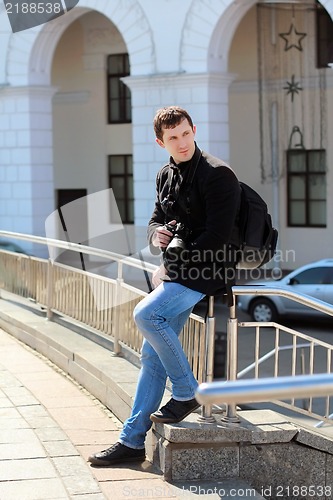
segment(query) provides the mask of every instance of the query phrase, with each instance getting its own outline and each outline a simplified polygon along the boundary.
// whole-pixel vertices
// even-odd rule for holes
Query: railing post
[[[121,347],[119,339],[120,338],[119,333],[121,326],[121,308],[122,290],[123,276],[122,278],[123,270],[123,266],[122,262],[118,261],[118,275],[116,281],[116,293],[115,316],[115,328],[113,333],[114,341],[114,353],[119,356],[121,352]]]
[[[237,368],[238,346],[238,320],[236,317],[236,313],[235,296],[234,298],[233,305],[229,309],[229,316],[227,324],[227,381],[235,381],[237,378]],[[223,420],[229,423],[237,423],[240,421],[237,415],[236,404],[232,403],[227,405],[227,409],[225,417],[223,417]]]
[[[47,274],[47,295],[46,314],[47,320],[52,320],[53,316],[53,307],[54,287],[53,262],[49,257],[48,261]]]
[[[212,382],[214,374],[214,357],[215,335],[215,322],[216,324],[214,313],[214,296],[208,296],[208,312],[206,320],[206,348],[205,379],[206,382]],[[212,415],[212,404],[207,404],[202,407],[202,413],[198,420],[210,423],[215,422],[215,419]]]

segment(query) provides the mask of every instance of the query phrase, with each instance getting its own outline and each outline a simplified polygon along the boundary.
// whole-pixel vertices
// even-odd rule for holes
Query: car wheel
[[[278,317],[277,309],[270,299],[262,298],[261,299],[257,299],[253,301],[250,307],[250,314],[254,322],[272,322],[277,321]]]

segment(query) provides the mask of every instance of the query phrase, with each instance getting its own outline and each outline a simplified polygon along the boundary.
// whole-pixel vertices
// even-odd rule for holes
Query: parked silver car
[[[293,271],[281,279],[268,281],[256,281],[250,284],[284,289],[305,294],[324,301],[333,304],[333,259],[324,259],[303,266]],[[238,307],[242,310],[250,314],[253,321],[260,322],[278,321],[279,316],[302,316],[319,315],[321,313],[290,299],[278,296],[245,295],[238,297]]]

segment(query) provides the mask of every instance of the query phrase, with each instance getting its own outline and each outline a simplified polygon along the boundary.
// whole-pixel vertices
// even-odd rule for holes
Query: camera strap
[[[186,208],[186,214],[190,216],[190,195],[191,189],[195,176],[198,166],[200,160],[202,155],[202,154],[201,150],[200,153],[192,171],[190,179],[186,183],[186,189],[185,194],[186,194],[185,198]]]
[[[176,175],[175,171],[175,167],[170,166],[168,173],[168,180],[169,192],[173,191],[173,199],[178,202],[181,207],[185,212],[188,217],[191,213],[190,208],[190,197],[191,189],[198,166],[200,160],[203,153],[200,151],[198,156],[193,167],[189,173],[189,179],[184,181],[185,187],[185,204],[180,196],[180,191],[181,185],[177,184],[177,179],[175,179]]]

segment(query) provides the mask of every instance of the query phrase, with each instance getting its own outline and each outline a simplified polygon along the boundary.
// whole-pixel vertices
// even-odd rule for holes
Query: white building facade
[[[167,161],[166,152],[156,145],[152,125],[155,110],[175,103],[189,110],[197,126],[197,140],[199,147],[229,162],[239,178],[257,190],[267,202],[280,235],[279,242],[281,266],[290,269],[319,258],[333,257],[333,127],[333,68],[318,65],[317,1],[272,2],[247,0],[80,0],[77,6],[64,15],[44,25],[13,33],[4,8],[0,12],[0,227],[4,230],[41,235],[45,235],[45,221],[58,205],[76,197],[94,193],[113,187],[121,192],[123,182],[128,185],[119,199],[120,211],[137,226],[146,226],[154,205],[156,172]],[[116,55],[129,57],[128,74],[119,78],[130,90],[129,98],[130,112],[124,120],[109,120],[112,113],[109,58]],[[333,0],[325,0],[320,5],[328,18],[333,19]],[[259,37],[266,31],[276,52],[264,51],[265,41]],[[129,169],[116,180],[118,161]],[[276,81],[280,90],[276,98]]]

